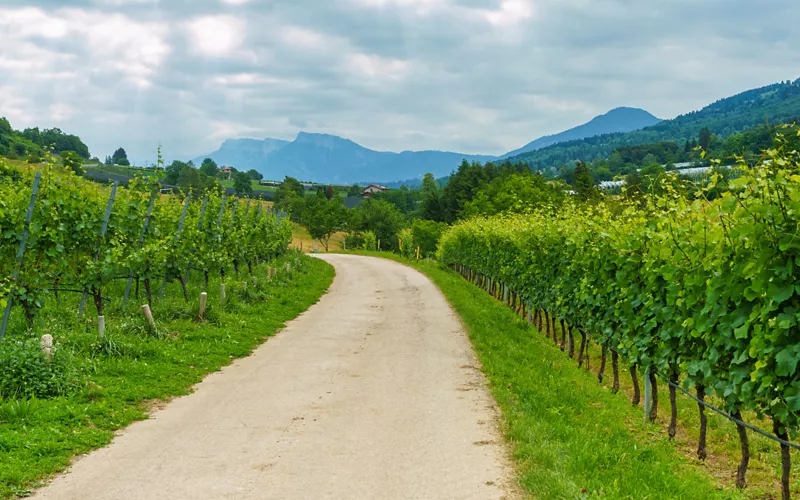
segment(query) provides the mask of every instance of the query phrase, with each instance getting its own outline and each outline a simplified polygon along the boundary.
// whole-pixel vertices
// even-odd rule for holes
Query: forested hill
[[[14,159],[24,159],[30,156],[40,157],[46,149],[52,148],[52,152],[57,155],[65,151],[73,151],[85,159],[89,159],[89,149],[78,136],[64,133],[58,128],[47,129],[31,128],[20,131],[14,130],[6,118],[0,117],[0,155]]]
[[[531,142],[521,148],[506,154],[501,158],[506,158],[541,149],[555,144],[567,142],[573,140],[578,140],[603,134],[618,133],[624,133],[642,129],[660,122],[661,120],[643,109],[621,107],[612,110],[605,114],[598,116],[584,124],[557,134],[542,137]]]
[[[540,170],[565,164],[577,160],[588,161],[607,156],[617,148],[666,141],[674,141],[681,145],[697,135],[701,129],[707,128],[714,134],[723,138],[769,121],[775,123],[793,119],[800,115],[800,79],[747,91],[716,102],[700,110],[676,117],[638,131],[602,135],[553,145],[539,150],[525,153],[509,158],[514,162],[527,162],[531,168]]]

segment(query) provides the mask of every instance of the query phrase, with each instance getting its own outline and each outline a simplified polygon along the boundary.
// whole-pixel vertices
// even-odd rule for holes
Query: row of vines
[[[742,176],[729,182],[714,173],[703,187],[688,195],[673,178],[665,180],[658,195],[632,199],[619,198],[595,204],[567,203],[558,209],[544,208],[528,215],[475,219],[457,224],[441,238],[438,258],[445,264],[468,270],[490,287],[499,282],[519,295],[520,302],[531,311],[544,311],[549,325],[551,319],[590,337],[614,355],[615,369],[618,356],[630,366],[635,377],[636,367],[674,384],[695,390],[699,400],[714,394],[729,414],[738,419],[746,409],[771,419],[773,434],[786,441],[800,429],[800,329],[800,281],[800,153],[787,147],[779,134],[774,148],[765,152],[765,162],[755,167],[741,166]],[[782,443],[782,498],[789,498],[789,446]],[[743,455],[737,482],[743,488],[748,455],[746,430],[740,426]],[[674,435],[674,395],[672,391],[673,420],[669,434]],[[796,127],[782,132],[800,136]]]
[[[287,249],[291,238],[291,227],[288,218],[256,201],[227,198],[221,193],[209,192],[201,195],[162,193],[157,183],[139,178],[132,180],[127,187],[108,187],[86,182],[71,173],[50,164],[38,172],[16,169],[0,163],[0,305],[22,308],[30,328],[48,296],[69,292],[82,292],[92,300],[99,316],[103,316],[104,291],[113,280],[143,282],[149,304],[168,282],[180,282],[186,297],[186,282],[191,272],[203,273],[207,282],[209,273],[241,268],[276,257]],[[26,224],[29,207],[33,207],[28,230]],[[24,238],[24,253],[18,253]]]

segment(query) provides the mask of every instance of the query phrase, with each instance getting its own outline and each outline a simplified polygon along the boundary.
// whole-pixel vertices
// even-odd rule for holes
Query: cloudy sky
[[[333,133],[378,150],[444,149],[467,153],[504,153],[542,135],[572,127],[620,105],[642,107],[665,119],[696,109],[712,101],[757,86],[800,77],[800,51],[795,37],[800,8],[798,0],[105,0],[0,0],[0,116],[7,116],[15,128],[56,126],[82,137],[96,156],[102,157],[123,145],[134,161],[152,160],[160,141],[168,157],[194,156],[214,151],[224,139],[241,137],[293,139],[298,131]]]

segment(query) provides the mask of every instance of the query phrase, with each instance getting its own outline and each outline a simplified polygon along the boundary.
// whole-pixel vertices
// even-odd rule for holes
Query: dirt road
[[[496,423],[497,414],[463,328],[437,288],[419,272],[387,260],[355,256],[323,255],[338,271],[332,288],[321,301],[249,356],[206,378],[191,395],[173,401],[146,421],[133,424],[108,447],[88,455],[34,496],[43,499],[384,499],[512,499],[512,475]]]

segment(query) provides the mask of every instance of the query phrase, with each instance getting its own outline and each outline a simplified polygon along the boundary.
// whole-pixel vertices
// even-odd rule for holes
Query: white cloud
[[[200,17],[189,22],[187,26],[190,39],[195,49],[201,53],[208,56],[219,57],[227,55],[240,47],[245,39],[246,23],[237,17],[226,15]]]
[[[408,73],[409,65],[406,61],[382,58],[378,56],[358,53],[351,55],[348,62],[348,69],[354,71],[371,78],[396,80],[402,78]]]
[[[339,134],[380,150],[441,149],[480,153],[504,153],[540,136],[569,128],[619,105],[641,106],[664,119],[749,88],[799,76],[800,54],[793,43],[800,6],[796,0],[702,2],[631,0],[105,0],[0,0],[0,116],[8,116],[15,128],[58,126],[85,139],[93,153],[102,157],[122,145],[136,158],[152,158],[159,140],[170,154],[211,152],[225,138],[241,136],[292,138],[301,129]]]
[[[484,18],[491,24],[497,26],[508,26],[523,23],[533,17],[535,13],[533,3],[529,0],[503,0],[498,10],[489,10],[482,13]]]

